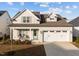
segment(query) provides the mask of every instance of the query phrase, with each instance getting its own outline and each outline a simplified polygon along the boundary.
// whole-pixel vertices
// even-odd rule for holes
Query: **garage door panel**
[[[59,33],[53,32],[45,32],[44,35],[44,41],[69,41],[69,33],[68,32],[62,33],[64,32],[57,32]]]

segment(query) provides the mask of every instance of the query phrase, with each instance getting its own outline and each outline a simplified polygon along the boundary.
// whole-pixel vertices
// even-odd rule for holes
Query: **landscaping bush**
[[[8,39],[4,41],[3,44],[11,44],[11,40],[9,39]]]
[[[13,44],[31,44],[31,41],[27,40],[23,41],[17,40],[18,41],[13,40]]]
[[[77,37],[76,38],[75,42],[78,43],[79,43],[79,36]]]
[[[25,44],[31,44],[31,41],[29,40],[25,40]]]
[[[75,42],[77,38],[78,37],[73,37],[73,42]]]
[[[13,40],[12,39],[12,44],[20,44],[20,41],[18,39],[17,41]]]
[[[12,40],[12,41],[9,39],[2,41],[3,43],[1,44],[11,44],[11,43],[15,45],[26,44],[31,44],[31,41],[29,40],[21,41],[19,40],[15,41],[17,40]]]

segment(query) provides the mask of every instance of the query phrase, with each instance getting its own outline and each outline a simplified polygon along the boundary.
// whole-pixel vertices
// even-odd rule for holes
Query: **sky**
[[[0,2],[0,10],[7,10],[12,18],[18,11],[20,11],[26,9],[28,9],[32,11],[37,11],[45,13],[53,13],[51,12],[58,14],[59,14],[64,17],[66,17],[69,21],[79,16],[79,2]]]

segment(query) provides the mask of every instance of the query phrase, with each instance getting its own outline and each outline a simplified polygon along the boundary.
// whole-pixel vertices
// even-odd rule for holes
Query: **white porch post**
[[[29,35],[30,39],[30,41],[32,36],[31,35],[31,30],[30,28],[29,33],[30,37]]]
[[[41,30],[39,30],[38,33],[38,40],[41,42],[43,42],[43,38]]]
[[[13,38],[12,39],[13,35],[12,37],[13,33],[12,31],[14,30],[11,28],[10,29],[10,34],[11,46],[11,51],[12,49],[12,40]]]

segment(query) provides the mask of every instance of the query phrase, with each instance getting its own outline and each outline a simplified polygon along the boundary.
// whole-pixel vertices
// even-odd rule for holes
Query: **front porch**
[[[40,30],[39,29],[27,28],[10,28],[10,40],[15,40],[15,41],[19,40],[22,41],[29,40],[33,42],[42,42],[42,40],[40,40],[39,36],[40,38]]]

